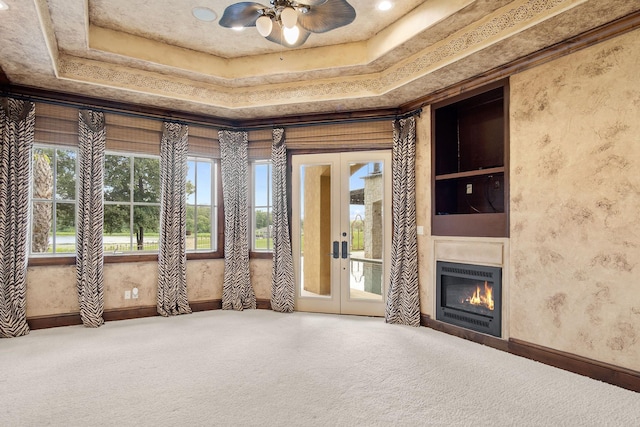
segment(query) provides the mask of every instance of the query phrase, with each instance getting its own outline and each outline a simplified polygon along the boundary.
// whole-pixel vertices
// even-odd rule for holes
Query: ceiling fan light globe
[[[262,15],[264,16],[259,17],[256,22],[256,27],[261,36],[266,37],[271,33],[273,25],[272,20],[267,16]]]
[[[283,9],[280,15],[281,22],[285,28],[291,29],[295,27],[297,23],[298,15],[297,11],[294,8],[288,7]]]
[[[290,45],[294,45],[297,41],[300,34],[300,32],[299,27],[295,26],[291,28],[284,27],[283,30],[283,34],[285,42]]]

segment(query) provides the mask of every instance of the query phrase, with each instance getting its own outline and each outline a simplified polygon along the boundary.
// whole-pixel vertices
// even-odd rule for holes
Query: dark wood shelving
[[[461,178],[471,177],[501,173],[504,173],[505,168],[501,166],[502,167],[496,167],[471,171],[467,171],[463,172],[453,173],[442,175],[436,175],[435,178],[436,181]]]
[[[432,195],[432,231],[434,235],[443,235],[477,237],[508,237],[508,81],[501,81],[432,105]]]

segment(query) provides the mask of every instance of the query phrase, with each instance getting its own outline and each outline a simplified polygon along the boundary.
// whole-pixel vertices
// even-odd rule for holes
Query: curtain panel
[[[78,180],[79,184],[78,205],[76,264],[76,278],[81,318],[84,325],[88,327],[100,327],[104,322],[103,318],[104,304],[103,249],[103,222],[104,218],[103,203],[104,162],[105,155],[106,133],[104,113],[81,109],[78,113],[79,119],[79,169]]]
[[[161,205],[159,251],[158,256],[159,278],[157,294],[157,310],[160,315],[167,316],[191,313],[187,296],[186,273],[186,186],[188,143],[188,126],[182,124],[165,122],[160,150],[161,154],[160,166],[161,176]]]
[[[29,328],[26,319],[26,277],[28,258],[28,246],[30,175],[31,155],[34,138],[35,120],[35,105],[30,102],[7,98],[0,98],[0,337],[16,337],[28,334]]]
[[[392,178],[392,191],[393,231],[392,242],[390,279],[386,309],[386,322],[391,323],[396,323],[414,326],[420,326],[420,315],[417,256],[416,209],[416,189],[415,166],[416,144],[415,117],[408,118],[394,121],[392,160],[393,173]]]
[[[289,226],[287,195],[287,152],[284,129],[278,128],[273,130],[272,161],[273,215],[273,253],[271,306],[274,311],[290,313],[294,311],[295,293],[294,271]]]
[[[219,131],[219,140],[221,152],[221,165],[223,196],[225,216],[225,261],[222,303],[222,308],[239,310],[256,308],[256,297],[250,282],[248,228],[249,197],[248,186],[248,139],[247,132],[241,131],[226,131]]]

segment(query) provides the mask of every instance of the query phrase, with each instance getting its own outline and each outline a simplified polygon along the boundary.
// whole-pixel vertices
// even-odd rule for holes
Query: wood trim
[[[158,316],[157,308],[154,304],[154,306],[144,306],[128,308],[124,308],[112,309],[104,310],[103,314],[103,318],[106,322],[122,320],[137,319],[135,318],[153,317]]]
[[[270,299],[256,299],[256,309],[272,310],[271,303]]]
[[[28,266],[31,267],[50,266],[75,265],[76,261],[76,256],[52,256],[50,257],[30,257],[28,261]],[[110,255],[104,256],[104,264],[119,263],[146,262],[157,262],[158,258],[157,254],[149,254],[141,255],[131,254],[129,255]],[[187,252],[187,261],[192,260],[215,259],[223,259],[224,257],[220,250],[215,252]]]
[[[0,86],[10,85],[10,81],[8,77],[0,65]]]
[[[509,237],[508,216],[506,211],[501,213],[483,213],[447,215],[436,215],[432,213],[432,236],[450,236],[473,237],[489,237],[502,238]]]
[[[442,180],[472,177],[493,174],[500,173],[504,173],[506,167],[495,167],[491,168],[477,170],[446,174],[442,175],[435,175],[435,181]]]
[[[32,330],[45,329],[49,328],[69,326],[80,325],[82,324],[80,313],[68,313],[66,314],[61,314],[46,316],[38,316],[27,318],[28,327]]]
[[[28,262],[28,267],[49,266],[72,265],[76,264],[76,256],[51,256],[49,257],[29,257]]]
[[[582,375],[614,385],[640,393],[640,372],[631,370],[580,356],[526,342],[512,337],[509,341],[509,352],[513,354]]]
[[[31,330],[68,326],[82,325],[81,317],[79,313],[66,313],[43,316],[36,316],[28,318],[27,322]],[[140,306],[138,307],[122,308],[105,310],[103,314],[103,318],[106,322],[158,316],[157,310],[157,306]],[[189,304],[193,312],[209,311],[222,309],[222,299],[190,302]],[[256,309],[272,310],[271,303],[269,299],[256,299]]]
[[[193,312],[209,311],[214,310],[218,310],[222,309],[222,299],[216,299],[214,300],[200,301],[194,302],[190,302],[189,304]]]
[[[273,259],[273,251],[250,251],[249,254],[249,258],[252,259]]]
[[[621,367],[531,343],[514,338],[504,340],[479,333],[432,319],[429,315],[421,314],[421,325],[506,352],[552,366],[636,392],[640,392],[640,372]]]
[[[573,53],[580,50],[621,35],[640,27],[640,10],[628,15],[538,51],[521,58],[467,79],[448,87],[431,93],[400,106],[400,111],[404,113],[422,108],[427,105],[434,104],[455,96],[477,89],[494,82]]]

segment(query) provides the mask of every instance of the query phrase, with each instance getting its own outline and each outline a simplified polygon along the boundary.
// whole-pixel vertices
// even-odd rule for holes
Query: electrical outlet
[[[127,290],[124,293],[124,298],[127,299],[131,299],[131,291]]]
[[[132,290],[132,298],[134,299],[138,299],[139,294],[137,286],[136,288],[135,286]]]
[[[466,194],[472,194],[473,190],[473,184],[469,183],[470,184],[466,184]]]

